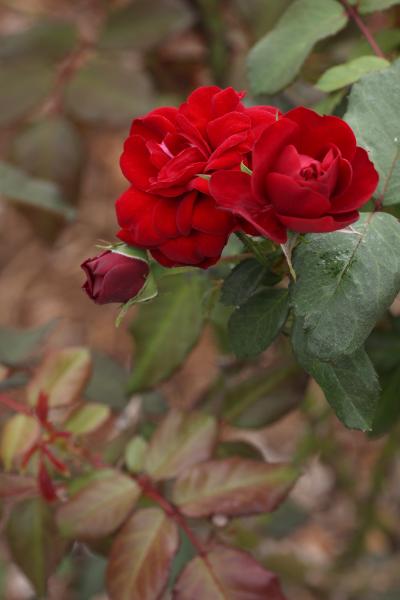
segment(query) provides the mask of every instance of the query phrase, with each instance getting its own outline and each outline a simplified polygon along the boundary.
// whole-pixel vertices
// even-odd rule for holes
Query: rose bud
[[[115,303],[125,303],[136,296],[140,292],[144,285],[149,274],[149,267],[145,259],[125,254],[118,251],[113,251],[107,250],[98,256],[88,259],[82,263],[81,267],[86,273],[87,279],[82,287],[87,292],[88,296],[98,304]]]
[[[252,175],[236,170],[222,170],[212,175],[210,182],[210,190],[218,206],[243,219],[261,235],[268,237],[278,243],[286,243],[288,229],[300,233],[323,233],[341,229],[355,222],[359,217],[359,209],[371,198],[378,184],[378,175],[365,150],[357,145],[353,131],[346,122],[336,116],[321,116],[311,110],[301,107],[292,110],[265,129],[255,144],[252,157]]]

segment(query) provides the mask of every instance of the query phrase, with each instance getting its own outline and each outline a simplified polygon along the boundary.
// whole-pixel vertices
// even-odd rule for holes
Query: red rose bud
[[[332,116],[320,116],[311,110],[300,107],[289,112],[265,129],[255,144],[252,157],[252,175],[236,170],[219,171],[211,176],[210,190],[218,206],[243,219],[259,233],[279,243],[287,242],[287,229],[300,233],[323,233],[341,229],[355,222],[359,217],[359,209],[371,198],[378,184],[378,175],[365,150],[357,146],[353,131],[342,119]]]
[[[88,296],[98,304],[115,303],[124,303],[133,298],[138,294],[143,287],[149,274],[149,267],[146,260],[115,251],[108,250],[96,257],[88,259],[82,263],[81,267],[86,272],[87,279],[82,287],[87,292]]]

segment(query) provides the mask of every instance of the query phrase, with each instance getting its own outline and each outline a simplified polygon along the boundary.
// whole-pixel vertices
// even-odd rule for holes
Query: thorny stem
[[[141,488],[144,495],[151,499],[160,506],[160,507],[168,517],[175,521],[175,522],[185,533],[193,546],[199,555],[204,558],[206,556],[207,552],[201,541],[196,536],[189,526],[184,517],[175,506],[168,501],[154,486],[151,481],[146,475],[141,474],[134,477],[135,480]]]
[[[385,55],[377,43],[367,26],[362,19],[356,7],[350,5],[349,0],[340,0],[342,4],[345,8],[349,16],[354,22],[358,27],[366,39],[376,55],[381,58],[386,59]]]

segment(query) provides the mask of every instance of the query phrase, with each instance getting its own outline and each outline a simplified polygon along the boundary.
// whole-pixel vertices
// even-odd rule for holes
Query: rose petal
[[[196,244],[199,252],[201,254],[205,257],[220,257],[223,249],[227,242],[227,235],[212,235],[204,233],[198,233],[195,237]]]
[[[286,175],[279,173],[268,173],[266,181],[267,194],[274,206],[276,211],[280,215],[309,218],[319,217],[330,211],[331,205],[328,199],[319,193],[309,188],[302,186],[292,178]]]
[[[241,217],[248,222],[262,235],[266,236],[279,243],[283,243],[287,240],[285,227],[276,219],[272,206],[259,201],[253,193],[251,183],[252,177],[239,171],[221,171],[212,175],[210,182],[210,191],[218,206],[227,210],[233,214]]]
[[[227,113],[220,117],[209,122],[207,126],[207,132],[212,148],[215,149],[225,142],[235,134],[249,130],[251,125],[250,117],[243,112],[232,111]]]
[[[287,119],[283,118],[273,124],[264,131],[258,140],[254,147],[253,156],[253,168],[252,185],[254,193],[261,201],[264,197],[265,174],[270,172],[272,166],[278,159],[281,152],[294,138],[298,131],[297,124]]]
[[[192,228],[192,218],[197,197],[197,193],[193,191],[185,195],[180,199],[177,210],[176,219],[177,226],[178,230],[181,235],[188,235]]]
[[[332,116],[322,116],[312,110],[302,107],[298,107],[288,112],[283,116],[300,125],[299,135],[296,145],[297,149],[303,154],[316,158],[321,158],[321,152],[326,151],[331,143],[336,145],[339,149],[343,157],[351,161],[356,151],[356,140],[353,132],[347,123],[338,117]]]
[[[280,221],[288,228],[299,233],[323,233],[335,231],[343,228],[355,222],[359,216],[358,212],[350,212],[343,215],[339,215],[333,216],[329,215],[314,219],[305,219],[281,215],[277,215]]]
[[[125,177],[132,183],[144,190],[148,189],[149,180],[157,175],[158,171],[151,162],[150,152],[147,148],[145,140],[141,137],[137,135],[132,135],[124,142],[124,150],[120,159],[120,167]]]
[[[155,207],[153,214],[153,219],[154,227],[159,235],[166,238],[172,238],[177,236],[179,232],[177,226],[176,219],[179,200],[166,198],[160,198]]]
[[[376,189],[379,180],[379,176],[373,164],[370,160],[366,151],[362,148],[358,147],[354,158],[352,162],[352,169],[353,173],[351,182],[341,195],[335,197],[332,203],[332,208],[330,212],[337,214],[356,210],[365,204],[372,196]]]
[[[203,196],[196,204],[193,212],[192,223],[193,228],[204,233],[216,235],[220,234],[226,236],[232,229],[234,225],[234,221],[230,214],[223,210],[219,210],[216,206],[215,201],[209,196]]]

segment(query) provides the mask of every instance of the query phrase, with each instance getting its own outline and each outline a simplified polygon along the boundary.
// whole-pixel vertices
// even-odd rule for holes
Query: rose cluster
[[[184,266],[188,265],[206,268],[216,263],[231,233],[241,231],[251,235],[264,236],[282,245],[287,239],[288,230],[301,233],[334,231],[354,223],[359,217],[358,209],[369,200],[377,187],[378,175],[365,150],[358,147],[353,131],[342,119],[332,116],[322,116],[301,106],[282,115],[277,108],[270,106],[246,107],[242,102],[244,94],[231,88],[221,89],[215,86],[197,88],[179,108],[165,107],[156,109],[133,121],[121,158],[121,170],[131,185],[116,202],[116,212],[120,230],[117,236],[128,245],[148,250],[154,258],[165,267]],[[86,271],[90,272],[90,263],[85,262]]]

